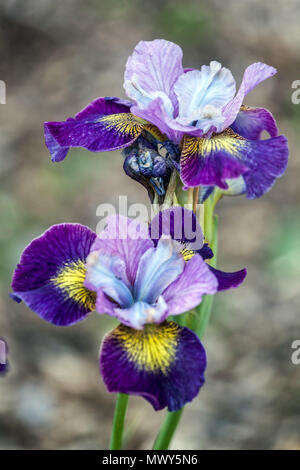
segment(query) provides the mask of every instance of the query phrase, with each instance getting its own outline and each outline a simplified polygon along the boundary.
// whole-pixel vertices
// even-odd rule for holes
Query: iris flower
[[[190,310],[200,304],[204,294],[214,294],[218,289],[234,287],[242,282],[246,274],[244,270],[234,274],[224,287],[219,277],[203,259],[203,234],[191,211],[180,213],[185,216],[185,226],[192,222],[193,236],[183,235],[178,238],[179,208],[172,208],[153,219],[150,226],[122,216],[108,216],[106,228],[98,236],[88,228],[78,224],[62,224],[53,226],[38,238],[32,241],[24,251],[14,273],[12,284],[12,298],[18,302],[22,301],[41,317],[55,325],[71,325],[81,320],[94,310],[101,314],[107,314],[119,320],[120,324],[103,339],[100,356],[100,372],[109,391],[140,395],[149,401],[157,411],[167,406],[170,411],[176,411],[196,396],[204,382],[204,373],[206,366],[206,357],[204,347],[194,332],[168,319],[170,315],[174,317]],[[190,243],[194,250],[186,256],[186,243]],[[169,229],[165,225],[166,219],[170,220]]]
[[[274,68],[263,63],[254,63],[246,68],[240,87],[236,94],[236,84],[231,72],[217,61],[213,61],[199,69],[184,69],[182,63],[182,50],[177,44],[164,40],[140,41],[127,61],[125,72],[124,88],[131,102],[112,97],[96,99],[74,117],[62,122],[45,122],[45,139],[53,161],[60,161],[65,158],[70,147],[83,147],[92,151],[103,151],[114,150],[134,145],[143,136],[151,135],[158,142],[173,148],[180,156],[180,167],[176,162],[185,188],[199,186],[217,186],[232,193],[246,193],[247,198],[256,198],[268,191],[278,177],[282,175],[287,165],[288,153],[287,139],[282,135],[278,136],[278,129],[274,118],[270,112],[263,108],[252,108],[244,105],[244,97],[259,84],[276,73]],[[265,140],[260,138],[263,131],[267,131],[271,137]]]

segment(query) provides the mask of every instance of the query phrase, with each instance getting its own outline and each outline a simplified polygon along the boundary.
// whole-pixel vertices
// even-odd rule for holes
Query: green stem
[[[210,295],[205,295],[202,302],[198,308],[196,308],[197,315],[190,316],[186,325],[195,332],[201,340],[209,322],[213,303],[214,296]],[[183,412],[184,408],[182,408],[176,412],[168,412],[157,437],[154,444],[153,450],[167,450],[178,425],[181,416]],[[205,229],[205,238],[209,241],[214,254],[214,256],[211,261],[211,266],[216,266],[216,262],[218,241],[218,218],[213,213],[216,202],[214,201],[205,201],[204,207]]]
[[[182,408],[175,412],[170,412],[168,413],[156,439],[152,450],[166,450],[169,446],[173,436],[175,432],[180,419],[184,408]]]
[[[128,394],[118,393],[117,398],[114,415],[113,425],[109,450],[122,450],[122,442],[124,425],[126,413],[128,402]]]

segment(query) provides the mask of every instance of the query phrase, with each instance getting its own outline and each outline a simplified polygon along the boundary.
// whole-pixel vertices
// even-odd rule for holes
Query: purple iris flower
[[[283,135],[279,136],[275,119],[269,111],[263,108],[250,108],[243,104],[245,96],[262,81],[274,75],[277,71],[272,67],[259,62],[251,65],[246,68],[240,87],[236,94],[236,84],[231,72],[216,61],[212,61],[209,66],[202,66],[200,70],[184,69],[182,65],[182,49],[172,42],[162,40],[140,41],[126,63],[124,87],[127,94],[132,101],[127,101],[116,98],[98,98],[74,117],[62,122],[45,122],[45,140],[53,161],[60,161],[65,158],[70,147],[83,147],[93,151],[103,151],[114,150],[131,146],[142,137],[150,136],[165,145],[172,145],[175,150],[174,155],[181,154],[180,163],[180,174],[185,187],[204,186],[217,186],[234,194],[244,192],[249,199],[259,197],[271,188],[277,178],[284,173],[288,158],[287,140]],[[271,138],[264,140],[260,139],[262,131],[267,131]],[[175,162],[174,166],[179,170],[179,165]]]
[[[156,245],[149,236],[148,226],[127,218],[114,216],[107,219],[107,228],[98,236],[88,228],[78,224],[64,224],[53,226],[38,238],[34,239],[24,251],[13,275],[11,297],[18,302],[23,301],[42,318],[56,325],[71,325],[83,319],[94,309],[99,313],[106,313],[120,320],[121,324],[104,338],[100,358],[100,370],[109,391],[129,393],[144,396],[157,410],[166,407],[173,412],[195,397],[203,384],[206,365],[205,350],[194,332],[166,320],[167,316],[179,314],[199,304],[204,293],[214,294],[217,289],[217,280],[199,254],[186,264],[175,243],[170,236],[163,236]],[[179,298],[178,288],[182,294]]]
[[[14,272],[11,297],[18,302],[23,301],[42,318],[56,325],[71,325],[83,319],[93,310],[116,318],[122,323],[104,338],[100,356],[100,372],[109,391],[140,395],[149,401],[156,410],[166,407],[171,411],[177,410],[195,397],[203,384],[206,365],[205,350],[194,332],[167,319],[169,315],[175,316],[193,309],[200,303],[204,294],[213,294],[218,290],[237,286],[243,281],[246,274],[245,270],[234,273],[224,273],[213,269],[202,259],[213,255],[204,243],[201,229],[193,213],[181,208],[172,208],[155,216],[150,226],[122,216],[108,216],[106,228],[98,236],[88,228],[78,224],[61,224],[52,227],[26,247]]]

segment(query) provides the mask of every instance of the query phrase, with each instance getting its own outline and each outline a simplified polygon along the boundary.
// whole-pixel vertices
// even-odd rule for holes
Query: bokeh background
[[[73,327],[61,328],[48,325],[23,305],[18,305],[9,299],[11,274],[24,246],[55,222],[80,222],[95,229],[97,224],[96,207],[103,202],[117,203],[119,194],[127,195],[130,203],[148,201],[144,190],[123,174],[120,153],[95,154],[75,149],[62,164],[52,164],[43,141],[43,121],[61,120],[73,115],[97,96],[124,96],[122,85],[126,59],[138,41],[163,38],[179,43],[184,51],[184,65],[197,67],[214,59],[231,68],[239,84],[245,67],[254,61],[263,61],[278,68],[278,75],[262,84],[246,98],[246,104],[268,107],[278,119],[280,131],[288,136],[291,156],[288,170],[272,191],[259,200],[247,201],[244,197],[228,198],[220,203],[217,210],[220,217],[220,246],[219,267],[230,270],[248,267],[249,274],[244,285],[237,290],[219,294],[214,308],[212,321],[204,340],[208,355],[207,383],[196,400],[187,407],[172,447],[179,449],[300,449],[300,367],[291,363],[292,341],[300,338],[299,315],[300,244],[299,239],[300,164],[299,143],[300,106],[291,103],[292,82],[300,78],[300,2],[296,0],[193,1],[187,0],[118,1],[82,0],[0,0],[0,79],[6,81],[7,91],[6,104],[0,104],[0,195],[1,220],[0,241],[0,335],[8,341],[10,372],[0,379],[0,449],[107,449],[111,426],[115,396],[107,393],[98,373],[98,351],[102,336],[113,326],[111,319],[94,315]],[[165,412],[155,413],[147,402],[136,396],[130,400],[127,421],[126,447],[131,449],[150,448]]]

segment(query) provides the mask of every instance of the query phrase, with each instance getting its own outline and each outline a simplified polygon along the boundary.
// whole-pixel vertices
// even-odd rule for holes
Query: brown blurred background
[[[290,163],[286,174],[266,196],[253,202],[243,197],[227,198],[220,203],[217,210],[220,216],[220,246],[219,267],[230,270],[248,267],[249,273],[244,285],[237,290],[219,294],[214,306],[212,322],[204,340],[208,355],[207,383],[196,400],[187,407],[172,447],[179,449],[300,449],[300,367],[291,363],[291,342],[300,338],[299,313],[300,244],[299,239],[300,164],[299,145],[300,106],[291,103],[292,82],[300,78],[300,0],[191,1],[143,0],[124,1],[76,0],[2,0],[0,6],[0,79],[7,83],[6,105],[0,104],[0,197],[1,219],[0,244],[0,335],[8,341],[10,371],[0,382],[0,449],[92,449],[107,448],[111,426],[115,396],[107,393],[98,373],[98,351],[103,334],[113,326],[113,320],[93,314],[88,320],[68,328],[54,327],[41,320],[23,305],[17,305],[9,299],[11,274],[25,245],[52,224],[65,221],[85,223],[95,230],[97,222],[96,209],[101,202],[117,202],[118,194],[128,195],[130,202],[147,202],[145,191],[123,174],[120,153],[95,154],[74,149],[63,163],[52,164],[43,140],[43,121],[60,120],[73,115],[97,96],[124,96],[122,85],[125,61],[138,41],[164,38],[179,43],[184,51],[184,66],[198,67],[215,58],[231,69],[239,84],[245,66],[256,61],[262,61],[278,68],[278,74],[260,86],[247,97],[246,104],[268,107],[277,117],[280,131],[288,136],[290,145]],[[156,413],[142,398],[132,397],[129,404],[127,423],[126,446],[131,449],[150,448],[165,412]]]

